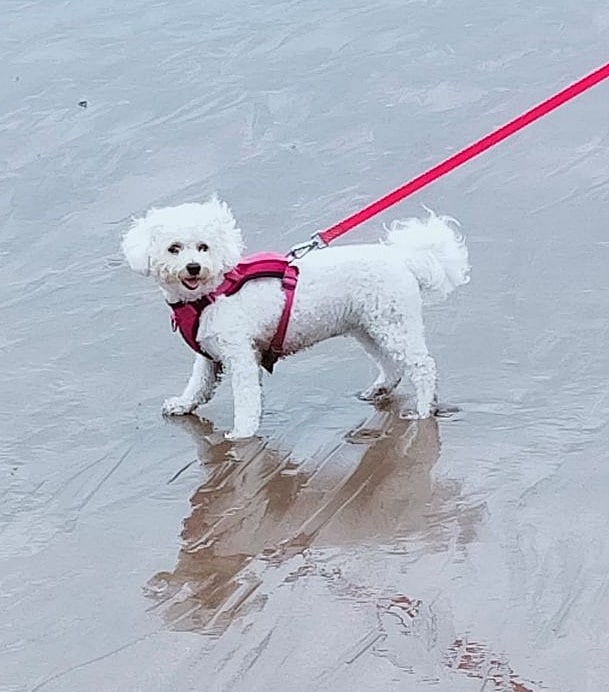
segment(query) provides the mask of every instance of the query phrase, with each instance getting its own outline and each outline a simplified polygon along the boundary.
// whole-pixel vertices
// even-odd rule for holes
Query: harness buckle
[[[296,288],[298,280],[298,273],[294,271],[289,271],[291,267],[288,267],[288,272],[287,270],[282,279],[282,288],[285,290],[293,290]],[[291,269],[296,269],[295,267]]]
[[[239,282],[243,275],[241,271],[236,267],[235,267],[225,274],[225,280],[229,281],[235,284]]]

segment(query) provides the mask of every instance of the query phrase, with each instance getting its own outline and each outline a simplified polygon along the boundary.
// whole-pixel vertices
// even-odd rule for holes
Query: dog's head
[[[151,209],[143,218],[134,218],[122,242],[122,250],[131,268],[135,271],[145,275],[151,275],[157,280],[170,302],[193,301],[212,291],[222,282],[224,274],[234,267],[240,259],[243,248],[241,233],[228,206],[215,196],[205,203],[188,203],[173,207]]]

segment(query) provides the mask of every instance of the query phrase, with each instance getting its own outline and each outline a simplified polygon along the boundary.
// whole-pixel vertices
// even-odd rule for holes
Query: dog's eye
[[[209,248],[209,246],[208,245],[204,243],[200,243],[197,247],[197,250],[200,252],[207,252]]]
[[[168,252],[175,255],[179,253],[182,248],[182,245],[178,243],[174,243],[168,247]]]

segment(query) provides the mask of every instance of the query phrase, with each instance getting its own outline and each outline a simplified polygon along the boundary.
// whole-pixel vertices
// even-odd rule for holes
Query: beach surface
[[[454,412],[415,424],[400,417],[397,404],[377,411],[354,396],[374,377],[374,367],[354,343],[338,338],[280,363],[265,381],[265,412],[259,438],[232,445],[222,439],[233,414],[228,384],[196,416],[164,421],[159,412],[164,397],[179,393],[189,374],[192,354],[170,328],[168,310],[153,282],[129,272],[117,248],[132,215],[159,206],[206,198],[216,190],[237,216],[250,250],[283,250],[359,209],[608,60],[609,7],[594,0],[493,3],[476,0],[195,1],[3,0],[0,51],[0,306],[4,328],[0,334],[0,692],[511,692],[606,692],[609,688],[609,352],[606,347],[609,309],[609,82],[596,88],[357,230],[347,240],[376,243],[391,219],[424,214],[423,205],[460,220],[470,251],[472,282],[426,313],[428,344],[438,363],[440,400]]]

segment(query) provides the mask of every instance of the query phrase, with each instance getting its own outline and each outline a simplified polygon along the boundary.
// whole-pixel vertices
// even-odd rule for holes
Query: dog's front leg
[[[210,400],[215,390],[219,372],[219,367],[215,362],[201,355],[196,355],[191,376],[181,396],[167,398],[163,404],[162,409],[163,415],[182,415],[190,413],[195,410],[197,406]]]
[[[232,431],[226,435],[227,439],[235,440],[253,436],[258,431],[262,408],[262,395],[259,364],[256,352],[249,346],[226,355],[225,363],[230,373],[233,394],[234,408],[234,419]]]

